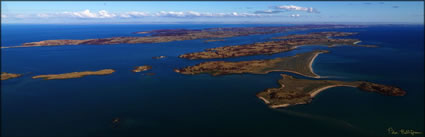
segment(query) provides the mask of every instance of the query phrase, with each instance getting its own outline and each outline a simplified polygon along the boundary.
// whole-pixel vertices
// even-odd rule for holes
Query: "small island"
[[[131,71],[135,72],[139,72],[146,71],[152,69],[152,66],[146,65],[144,66],[139,66],[135,67],[136,68]]]
[[[277,82],[282,86],[279,88],[270,88],[258,93],[257,97],[264,101],[268,105],[272,108],[286,107],[299,104],[306,104],[310,103],[315,96],[321,92],[329,88],[343,86],[349,87],[353,87],[369,92],[373,92],[389,96],[403,96],[407,93],[400,88],[393,86],[379,84],[363,81],[355,81],[351,82],[328,80],[318,80],[298,79],[294,77],[284,74],[280,74],[283,78]]]
[[[202,52],[189,53],[178,56],[181,58],[192,59],[204,59],[227,58],[257,55],[264,55],[273,54],[290,51],[295,49],[301,46],[318,45],[333,47],[340,45],[360,46],[365,47],[377,47],[373,45],[356,45],[361,40],[355,39],[334,39],[329,37],[344,36],[348,36],[357,34],[358,33],[340,32],[315,32],[317,33],[304,34],[300,34],[272,38],[275,39],[282,39],[284,40],[262,42],[251,44],[230,46],[220,47],[208,49]]]
[[[16,78],[22,76],[22,74],[18,74],[10,73],[2,72],[1,75],[1,80],[6,80]]]
[[[111,74],[116,71],[112,69],[102,69],[104,70],[95,71],[91,71],[75,72],[59,74],[54,74],[42,75],[34,76],[31,78],[35,79],[42,78],[45,80],[62,79],[66,79],[79,78],[90,75],[107,75]]]
[[[215,76],[229,74],[239,74],[243,73],[262,74],[266,74],[270,72],[276,71],[289,72],[294,73],[308,77],[319,78],[320,76],[314,73],[312,68],[312,64],[317,56],[322,53],[326,53],[329,51],[323,50],[317,50],[315,51],[298,54],[294,56],[277,58],[273,59],[264,60],[260,60],[244,61],[236,62],[216,61],[204,62],[194,66],[190,66],[182,69],[175,69],[175,73],[176,72],[183,74],[199,74],[206,73]]]
[[[360,25],[298,25],[296,26],[289,26],[267,27],[245,27],[223,28],[217,28],[195,29],[191,30],[187,29],[168,29],[148,31],[138,32],[134,32],[137,34],[151,34],[150,36],[130,37],[115,37],[107,38],[91,39],[77,40],[69,39],[51,40],[47,40],[35,42],[24,43],[18,46],[1,47],[4,48],[31,47],[48,46],[75,45],[98,45],[121,44],[151,43],[156,43],[178,41],[188,40],[203,39],[216,39],[250,35],[265,34],[277,33],[300,30],[321,29],[348,28],[356,28],[367,27]]]

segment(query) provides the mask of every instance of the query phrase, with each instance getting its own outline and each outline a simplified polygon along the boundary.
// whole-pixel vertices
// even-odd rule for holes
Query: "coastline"
[[[319,52],[315,54],[312,58],[309,63],[309,67],[310,71],[314,76],[311,76],[303,74],[299,72],[288,70],[270,70],[265,72],[265,74],[272,72],[288,72],[293,73],[304,76],[314,78],[322,78],[322,77],[314,72],[312,65],[316,59],[319,54],[325,53],[327,52]]]
[[[354,87],[354,88],[357,86],[347,85],[333,85],[329,86],[326,86],[318,89],[310,93],[310,97],[313,98],[319,94],[321,92],[325,91],[327,89],[335,87],[342,87],[340,86],[345,87]]]
[[[315,75],[316,75],[314,78],[320,78],[320,75],[318,75],[315,73],[312,67],[313,64],[318,55],[323,53],[324,52],[319,52],[314,55],[309,63],[309,68],[311,72]]]
[[[357,42],[352,43],[356,45],[357,44],[363,41],[355,41]]]

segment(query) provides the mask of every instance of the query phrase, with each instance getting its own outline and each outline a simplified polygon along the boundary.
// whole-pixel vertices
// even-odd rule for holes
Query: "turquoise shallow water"
[[[404,97],[389,97],[345,87],[331,88],[320,94],[309,104],[274,110],[270,109],[255,97],[256,93],[271,87],[277,87],[281,72],[275,72],[264,75],[241,74],[214,77],[206,74],[192,76],[175,73],[173,69],[197,64],[206,60],[189,60],[177,58],[179,54],[201,51],[208,48],[265,41],[274,36],[279,36],[295,33],[307,33],[308,31],[229,38],[225,41],[205,43],[201,40],[197,40],[149,44],[122,44],[102,46],[96,45],[19,48],[1,49],[1,72],[26,73],[22,77],[1,82],[2,98],[2,136],[104,136],[108,135],[123,136],[197,136],[203,135],[218,136],[230,135],[243,136],[292,136],[321,135],[325,136],[340,135],[388,135],[386,131],[389,127],[400,129],[412,129],[423,132],[424,98],[423,76],[424,54],[423,26],[373,26],[368,28],[356,29],[341,29],[337,31],[353,31],[361,34],[349,37],[361,39],[364,44],[376,44],[381,48],[350,47],[346,46],[331,48],[316,46],[303,47],[286,53],[214,60],[236,61],[273,58],[292,55],[317,49],[328,49],[330,53],[319,55],[313,65],[316,73],[330,79],[345,80],[366,80],[386,84],[394,84],[404,89],[409,93]],[[117,36],[136,36],[130,32],[157,29],[226,27],[265,26],[261,25],[83,25],[2,25],[2,46],[14,46],[22,43],[50,39],[70,39],[99,38]],[[88,76],[80,79],[50,80],[30,79],[33,75],[104,69],[111,68],[117,71],[111,75],[103,76]],[[152,76],[131,72],[132,68],[141,65],[152,65],[154,69],[147,71],[157,74]],[[117,117],[122,119],[118,127],[114,127],[112,120]],[[165,55],[167,58],[156,60],[151,57]],[[304,77],[286,72],[300,78]]]

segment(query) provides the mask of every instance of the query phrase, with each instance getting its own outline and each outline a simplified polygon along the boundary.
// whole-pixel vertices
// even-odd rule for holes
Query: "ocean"
[[[1,112],[2,136],[335,136],[339,135],[350,136],[366,135],[375,136],[388,136],[387,128],[406,129],[424,132],[424,25],[374,25],[366,28],[308,30],[273,34],[235,37],[220,41],[206,43],[202,40],[193,40],[162,43],[139,44],[91,45],[77,45],[42,47],[12,48],[1,49],[1,71],[11,73],[23,73],[23,77],[1,81]],[[218,76],[212,76],[207,74],[193,75],[182,75],[172,70],[207,61],[238,61],[258,59],[268,59],[316,50],[323,49],[331,51],[318,56],[313,64],[314,72],[329,79],[350,81],[363,80],[384,84],[395,85],[407,91],[407,95],[402,97],[391,97],[347,87],[339,87],[328,89],[320,94],[309,104],[277,109],[269,109],[255,94],[268,88],[279,87],[278,81],[282,73],[292,75],[299,78],[307,78],[296,74],[281,72],[274,72],[262,75],[254,74],[241,74]],[[211,24],[111,25],[23,25],[1,24],[1,46],[16,46],[26,42],[30,42],[53,39],[80,39],[103,38],[121,36],[144,36],[131,32],[161,29],[194,29],[226,27],[274,26],[269,24],[235,24],[229,25]],[[362,40],[361,44],[372,44],[380,47],[374,48],[342,46],[331,48],[320,46],[305,46],[289,52],[270,55],[262,55],[223,59],[193,60],[178,58],[180,54],[203,51],[208,48],[268,41],[271,37],[312,32],[318,31],[337,31],[358,32],[360,34],[348,37]],[[88,76],[76,79],[52,80],[33,79],[30,77],[41,74],[52,74],[82,71],[92,71],[111,68],[116,70],[114,74],[102,76]],[[141,73],[130,72],[134,66],[151,65],[154,69]],[[111,122],[116,118],[121,119],[117,125]],[[162,59],[151,59],[156,56],[167,56]],[[146,75],[146,73],[155,73],[155,75]]]

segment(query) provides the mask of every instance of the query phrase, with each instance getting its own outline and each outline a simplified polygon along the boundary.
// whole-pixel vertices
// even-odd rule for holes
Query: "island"
[[[357,34],[358,33],[340,32],[315,32],[317,33],[303,34],[298,34],[280,37],[276,37],[272,39],[283,39],[285,40],[274,41],[260,42],[251,44],[230,46],[220,47],[207,49],[202,52],[189,53],[178,56],[181,58],[192,59],[204,59],[227,58],[257,55],[265,55],[278,53],[290,51],[295,49],[301,46],[318,45],[333,47],[340,45],[360,46],[367,47],[377,47],[373,45],[356,45],[361,41],[357,39],[334,39],[330,37],[344,36],[348,36]]]
[[[129,37],[118,37],[104,38],[94,39],[74,40],[70,39],[50,40],[46,40],[35,42],[24,43],[21,45],[17,46],[1,47],[4,48],[31,47],[48,46],[75,45],[97,45],[120,44],[125,44],[148,43],[156,43],[178,41],[188,40],[203,39],[209,39],[224,38],[242,36],[262,34],[280,33],[283,32],[304,30],[317,29],[325,29],[348,28],[355,28],[368,27],[363,25],[296,25],[292,26],[287,26],[265,27],[244,27],[222,28],[217,28],[195,29],[191,30],[187,29],[168,29],[148,31],[138,32],[134,32],[137,34],[150,34],[149,36]]]
[[[293,56],[276,58],[274,59],[258,60],[244,61],[236,62],[218,61],[214,61],[204,62],[194,66],[189,66],[185,68],[179,69],[175,69],[175,72],[183,74],[192,74],[190,75],[206,73],[215,76],[229,74],[239,74],[243,73],[262,74],[266,74],[270,72],[276,71],[289,72],[294,73],[308,77],[318,78],[321,77],[313,72],[312,65],[315,59],[319,54],[329,52],[325,50],[317,50],[305,53],[301,53]]]
[[[102,69],[104,70],[95,71],[91,71],[75,72],[59,74],[54,74],[42,75],[34,76],[31,78],[35,79],[42,78],[45,80],[62,79],[66,79],[79,78],[90,75],[107,75],[111,74],[116,71],[112,69]]]
[[[351,82],[328,80],[318,80],[300,79],[284,74],[280,74],[283,78],[277,82],[282,86],[279,88],[269,88],[261,92],[257,93],[257,97],[265,102],[269,107],[274,108],[286,107],[299,104],[306,104],[310,103],[315,96],[321,92],[329,88],[342,86],[358,88],[358,89],[369,92],[373,92],[389,96],[404,96],[407,92],[398,87],[379,84],[363,81],[355,81]]]
[[[1,75],[1,80],[6,80],[16,78],[22,76],[22,74],[18,74],[12,73],[2,72]]]
[[[135,72],[139,72],[146,71],[152,69],[152,66],[146,65],[144,66],[139,66],[135,67],[136,68],[131,71]]]

